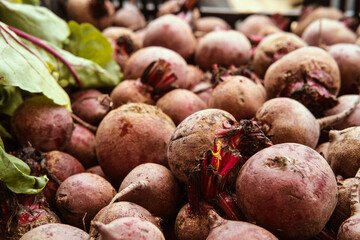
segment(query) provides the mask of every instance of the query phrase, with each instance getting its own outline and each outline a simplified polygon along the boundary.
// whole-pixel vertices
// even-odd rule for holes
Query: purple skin
[[[215,211],[211,210],[209,212],[209,220],[211,227],[210,232],[206,239],[209,240],[246,240],[250,239],[255,240],[277,240],[278,238],[274,236],[271,232],[257,225],[251,223],[240,221],[232,221],[221,218]]]
[[[100,91],[93,89],[89,89],[85,90],[82,90],[73,94],[71,97],[72,103],[72,109],[74,114],[86,122],[93,125],[97,126],[104,117],[111,109],[112,104],[110,98],[106,95],[102,94]]]
[[[56,105],[50,100],[42,96],[27,99],[17,108],[12,117],[12,126],[19,143],[24,146],[30,145],[40,151],[62,150],[70,140],[73,129],[73,121],[70,112],[65,107]]]
[[[324,158],[314,150],[306,146],[295,143],[284,143],[282,144],[276,144],[260,151],[253,155],[243,166],[240,171],[236,181],[236,188],[237,202],[240,208],[249,221],[267,229],[281,239],[309,239],[321,232],[336,207],[337,199],[337,185],[334,173]]]
[[[79,124],[75,124],[75,127],[72,134],[70,141],[66,146],[64,150],[64,151],[68,153],[74,157],[81,162],[84,167],[87,168],[94,166],[98,164],[96,156],[95,147],[95,136],[92,132],[81,125]]]

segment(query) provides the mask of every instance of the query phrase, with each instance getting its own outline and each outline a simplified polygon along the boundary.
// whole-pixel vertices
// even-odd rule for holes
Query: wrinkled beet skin
[[[133,168],[142,163],[150,162],[157,163],[167,166],[167,161],[166,154],[171,135],[175,131],[175,126],[172,120],[158,108],[147,104],[137,103],[129,103],[111,111],[100,124],[96,134],[96,149],[98,161],[104,172],[111,181],[114,186],[119,186],[124,178]]]
[[[256,222],[256,224],[269,230],[281,239],[307,239],[316,236],[323,228],[327,222],[336,206],[337,200],[337,185],[335,176],[327,162],[314,150],[306,146],[294,143],[285,143],[275,145],[258,152],[249,159],[242,168],[237,178],[236,185],[237,202],[240,208],[250,222]]]
[[[70,139],[73,129],[73,121],[70,112],[65,107],[61,106],[55,105],[44,97],[36,97],[34,98],[25,100],[22,105],[17,108],[12,117],[12,126],[16,136],[21,145],[27,146],[30,145],[40,151],[63,150]]]
[[[71,138],[69,142],[66,146],[64,150],[67,154],[68,153],[80,161],[83,166],[87,168],[94,166],[98,164],[96,155],[95,144],[95,135],[89,130],[79,124],[75,124],[75,127],[72,134]]]
[[[185,204],[179,211],[176,217],[175,224],[175,234],[178,240],[186,240],[190,239],[195,240],[205,240],[208,235],[210,231],[210,226],[208,218],[206,208],[203,212],[201,208],[199,213],[193,214],[190,213],[190,204]]]
[[[199,111],[189,116],[180,123],[171,137],[167,153],[167,156],[170,168],[173,173],[178,180],[184,183],[188,182],[188,176],[192,168],[196,166],[196,162],[195,159],[199,157],[203,151],[205,151],[213,147],[215,137],[218,130],[224,130],[224,123],[232,125],[236,122],[235,118],[228,112],[218,109],[207,109],[205,110]]]

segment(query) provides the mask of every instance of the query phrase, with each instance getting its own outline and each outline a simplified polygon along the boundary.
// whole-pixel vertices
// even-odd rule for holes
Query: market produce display
[[[80,0],[54,1],[49,5],[62,7],[55,9],[38,0],[0,0],[0,240],[68,239],[107,240],[157,239],[176,240],[337,240],[360,239],[360,151],[360,26],[359,19],[332,7],[311,5],[305,6],[297,17],[256,13],[239,19],[235,24],[218,16],[203,15],[196,0],[170,0],[159,3],[153,16],[146,14],[137,1],[124,1],[121,6],[110,0]]]

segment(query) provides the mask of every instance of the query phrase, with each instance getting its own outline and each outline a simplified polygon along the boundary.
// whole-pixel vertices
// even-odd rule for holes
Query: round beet
[[[337,185],[334,173],[324,158],[314,150],[306,146],[295,143],[285,143],[271,146],[260,151],[248,159],[241,169],[236,181],[236,188],[237,202],[240,208],[250,222],[256,222],[256,224],[265,228],[277,236],[282,239],[309,239],[321,232],[334,210],[337,202]]]
[[[351,127],[339,131],[335,130],[331,130],[329,134],[329,141],[330,143],[328,153],[328,159],[330,163],[332,169],[336,175],[340,175],[344,178],[353,178],[360,167],[360,157],[359,159],[360,149],[359,147],[360,143],[360,127]]]
[[[130,2],[126,4],[121,8],[116,11],[114,16],[113,19],[113,23],[115,26],[119,26],[127,28],[134,30],[137,30],[145,27],[146,25],[146,20],[144,16],[140,10],[139,11],[138,7]]]
[[[119,186],[126,175],[135,167],[143,163],[151,162],[155,163],[159,163],[166,166],[167,162],[166,154],[171,135],[175,131],[175,126],[172,120],[158,108],[151,105],[140,103],[129,103],[111,111],[103,120],[100,124],[96,134],[96,150],[99,163],[106,175],[115,186]]]
[[[155,217],[146,209],[141,206],[134,203],[123,201],[113,203],[108,209],[108,206],[105,207],[98,212],[92,221],[93,222],[100,222],[104,224],[108,224],[113,221],[120,218],[125,217],[135,217],[143,219],[152,223],[158,227],[161,231],[160,218]],[[98,237],[98,232],[92,223],[89,233],[97,239]]]
[[[86,122],[94,125],[98,125],[105,115],[110,111],[111,107],[111,102],[108,95],[103,94],[99,91],[95,89],[86,89],[73,93],[71,97],[72,103],[72,107],[73,113]]]
[[[88,168],[97,164],[98,164],[96,156],[95,147],[95,135],[91,131],[79,124],[75,124],[75,127],[72,134],[71,138],[69,142],[66,146],[64,150],[67,153],[71,155],[81,162],[82,165],[86,168]]]
[[[278,240],[272,233],[261,227],[257,225],[250,223],[242,221],[233,221],[224,219],[218,215],[215,211],[211,210],[209,212],[209,220],[211,227],[210,232],[206,239],[207,240],[249,240],[247,239],[256,240]]]
[[[40,151],[62,150],[70,140],[73,129],[73,122],[70,111],[62,106],[56,105],[49,99],[44,96],[39,96],[27,99],[14,111],[12,118],[12,126],[17,139],[22,146],[30,145]]]
[[[360,46],[354,44],[348,43],[336,44],[329,47],[328,50],[329,54],[333,57],[338,64],[341,76],[341,82],[340,95],[347,94],[357,94],[359,90],[358,90],[360,78]]]
[[[86,172],[93,173],[100,176],[109,181],[109,180],[104,173],[100,165],[96,165],[96,166],[91,167],[87,169],[86,168]]]
[[[22,237],[21,236],[21,240],[60,240],[68,239],[75,240],[87,240],[89,239],[89,235],[84,231],[80,229],[66,224],[56,223],[53,223],[49,224],[43,225],[33,229],[27,233]]]
[[[90,173],[80,173],[68,177],[59,187],[56,194],[56,203],[59,210],[66,223],[84,229],[88,229],[90,222],[101,209],[109,204],[116,193],[116,191],[108,181],[98,175]]]
[[[115,11],[115,8],[112,1],[106,0],[95,0],[97,1],[89,0],[67,0],[66,3],[66,11],[68,19],[73,20],[79,23],[89,23],[93,25],[97,28],[101,30],[111,25]]]
[[[133,31],[129,29],[124,27],[120,27],[112,26],[113,27],[108,27],[102,31],[103,35],[107,37],[111,43],[114,49],[113,53],[113,57],[122,69],[123,69],[125,65],[128,58],[136,51],[140,48],[142,44],[140,39]]]
[[[319,19],[310,24],[304,31],[301,37],[308,45],[312,46],[331,45],[339,43],[355,43],[356,39],[356,34],[351,30],[344,25],[344,24],[337,20],[325,19]]]
[[[163,96],[157,101],[156,106],[158,107],[174,121],[175,125],[177,125],[187,117],[192,114],[198,111],[206,109],[206,103],[198,96],[194,93],[189,90],[183,89],[174,89]]]
[[[321,6],[314,9],[308,9],[309,13],[303,14],[295,25],[294,29],[292,26],[292,32],[293,32],[299,36],[301,36],[302,35],[304,30],[313,22],[319,19],[324,19],[322,18],[330,19],[339,20],[344,17],[344,13],[340,10],[338,8],[332,7]]]
[[[151,46],[159,46],[167,48],[172,50],[178,53],[186,59],[190,57],[194,52],[196,43],[196,41],[189,24],[184,21],[184,20],[177,16],[172,14],[168,14],[159,17],[150,22],[147,27],[146,33],[144,37],[144,47]]]
[[[161,165],[153,163],[145,163],[136,167],[129,172],[120,185],[119,192],[136,182],[143,180],[147,182],[141,191],[135,189],[121,197],[120,200],[132,202],[137,204],[145,208],[155,216],[160,217],[165,220],[169,219],[174,216],[177,210],[180,191],[179,184],[169,169]]]
[[[64,152],[54,150],[49,152],[45,153],[45,157],[41,164],[42,168],[46,170],[48,175],[50,179],[48,185],[42,190],[47,200],[51,207],[56,207],[56,202],[55,198],[58,187],[64,180],[73,175],[79,173],[86,172],[83,166],[77,159],[70,155]]]
[[[325,110],[332,107],[336,104],[335,98],[339,92],[340,88],[340,73],[339,68],[336,62],[329,53],[322,49],[317,47],[303,47],[289,53],[271,65],[270,66],[265,73],[264,82],[268,98],[283,97],[289,97],[297,100],[304,104],[315,116],[320,115]]]
[[[174,51],[163,47],[153,46],[151,47],[146,47],[139,50],[132,54],[126,63],[124,70],[124,79],[137,79],[141,77],[144,71],[149,65],[151,63],[160,59],[162,59],[169,63],[171,67],[171,71],[177,76],[177,80],[172,83],[180,88],[188,88],[187,75],[187,64],[184,58]]]
[[[197,112],[189,116],[180,123],[171,137],[167,153],[168,162],[171,170],[177,179],[185,183],[188,181],[188,177],[191,169],[197,165],[195,159],[201,155],[201,153],[213,147],[215,137],[218,131],[221,131],[232,127],[236,121],[234,117],[228,112],[218,109],[206,109]]]
[[[187,89],[191,89],[201,82],[202,79],[204,74],[202,70],[197,66],[192,65],[188,64],[187,67],[188,71],[187,72],[187,79],[189,88]]]
[[[262,40],[258,45],[255,51],[253,63],[254,69],[256,74],[263,78],[268,67],[274,62],[278,60],[285,55],[290,52],[302,47],[307,46],[307,45],[301,38],[294,34],[286,32],[280,32],[278,33],[270,34]]]
[[[186,240],[190,239],[195,240],[205,240],[208,235],[210,231],[210,225],[208,217],[208,209],[205,207],[200,207],[199,211],[195,213],[190,213],[190,206],[188,202],[180,209],[176,217],[175,224],[175,235],[178,240]]]
[[[125,80],[121,82],[111,91],[110,97],[113,103],[113,107],[116,108],[127,103],[143,103],[152,104],[155,102],[152,98],[151,93],[145,84],[144,85],[141,81],[133,80]]]
[[[205,16],[207,17],[202,17],[198,19],[195,23],[195,31],[200,32],[204,33],[203,34],[216,30],[226,30],[231,29],[230,25],[223,19],[219,17],[209,16]]]
[[[267,35],[263,33],[269,32],[269,28],[271,33],[279,32],[281,31],[280,29],[276,27],[275,23],[271,20],[271,18],[265,15],[253,14],[243,19],[240,23],[236,24],[236,30],[241,32],[247,36],[248,38],[252,38],[254,36],[263,36]]]
[[[199,40],[195,53],[195,62],[203,69],[207,70],[211,69],[213,64],[217,64],[222,66],[227,67],[231,65],[240,66],[248,63],[250,59],[251,44],[244,34],[233,30],[224,31],[223,29],[219,31],[214,31],[207,34]]]
[[[230,113],[234,116],[236,120],[247,119],[254,117],[256,112],[263,104],[266,100],[266,93],[265,89],[261,83],[256,83],[250,79],[246,77],[240,76],[230,76],[225,79],[225,81],[217,85],[213,90],[211,95],[209,99],[209,108],[216,108],[224,110]]]
[[[299,143],[314,148],[317,146],[320,135],[320,127],[318,121],[314,116],[304,105],[297,101],[290,98],[278,97],[266,101],[258,110],[255,117],[257,123],[261,126],[263,131],[271,140],[275,144],[290,142]]]
[[[119,240],[117,239],[126,240],[140,239],[145,240],[165,240],[163,233],[159,229],[159,228],[152,223],[143,219],[135,217],[124,217],[117,219],[106,225],[100,222],[95,222],[97,228],[100,234],[99,240]]]

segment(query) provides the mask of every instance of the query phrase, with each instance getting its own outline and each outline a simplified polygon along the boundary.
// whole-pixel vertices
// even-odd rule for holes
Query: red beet
[[[241,169],[236,182],[237,203],[249,221],[254,223],[267,229],[277,236],[282,239],[308,239],[317,235],[324,227],[334,210],[337,202],[337,186],[335,176],[329,165],[323,157],[314,150],[304,145],[293,143],[286,143],[282,144],[277,144],[259,151],[249,159]]]
[[[73,129],[73,122],[70,111],[63,106],[56,105],[49,99],[43,96],[39,96],[27,99],[14,111],[12,118],[12,126],[17,139],[21,145],[26,146],[30,145],[38,150],[45,151],[58,150],[62,150],[70,140]]]

